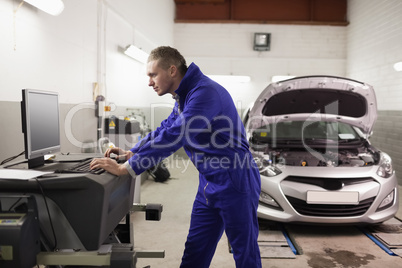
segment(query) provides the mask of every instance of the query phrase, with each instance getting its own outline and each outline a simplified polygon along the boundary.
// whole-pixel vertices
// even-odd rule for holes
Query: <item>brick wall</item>
[[[402,110],[402,72],[396,72],[393,68],[393,64],[398,61],[402,61],[402,51],[401,47],[402,41],[402,1],[398,0],[380,0],[376,1],[356,0],[349,0],[348,11],[350,23],[347,30],[347,72],[348,76],[368,83],[372,85],[376,91],[379,110]]]
[[[273,75],[291,75],[298,76],[302,75],[321,74],[344,76],[346,61],[346,27],[338,26],[279,25],[257,24],[204,24],[176,23],[174,27],[174,41],[175,45],[187,59],[188,63],[193,61],[200,66],[202,71],[207,74],[222,74],[247,75],[251,76],[251,83],[236,85],[230,85],[228,89],[235,101],[243,101],[243,108],[256,99],[259,94],[271,81]],[[264,32],[271,33],[271,51],[258,52],[253,50],[253,38],[255,32]]]
[[[350,23],[347,27],[347,64],[346,66],[347,76],[371,84],[374,88],[377,96],[378,110],[379,115],[374,130],[374,134],[371,139],[372,143],[377,147],[387,153],[392,157],[394,165],[400,184],[402,183],[402,72],[396,72],[393,68],[393,64],[398,61],[402,61],[402,1],[398,0],[378,0],[374,1],[360,0],[348,0],[348,19]]]

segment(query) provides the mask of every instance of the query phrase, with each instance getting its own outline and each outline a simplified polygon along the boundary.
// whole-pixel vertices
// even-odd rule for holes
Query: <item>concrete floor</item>
[[[192,164],[188,165],[187,160],[177,160],[169,162],[168,167],[171,174],[171,179],[164,183],[157,183],[150,179],[142,183],[141,190],[141,203],[159,203],[163,205],[162,220],[157,222],[145,221],[144,212],[137,212],[132,215],[132,220],[134,224],[134,244],[136,250],[165,250],[165,259],[138,259],[136,268],[141,268],[150,265],[151,268],[174,268],[179,267],[189,227],[191,209],[194,199],[198,184],[198,173]],[[354,226],[330,226],[285,225],[302,250],[302,254],[290,259],[276,258],[262,259],[262,267],[266,268],[289,267],[301,268],[306,267],[320,268],[333,267],[366,267],[370,268],[387,267],[402,267],[401,257],[389,255],[367,237]],[[210,267],[221,268],[234,268],[235,266],[232,254],[229,253],[227,239],[224,234],[219,243]],[[402,219],[402,209],[397,214],[398,219]]]

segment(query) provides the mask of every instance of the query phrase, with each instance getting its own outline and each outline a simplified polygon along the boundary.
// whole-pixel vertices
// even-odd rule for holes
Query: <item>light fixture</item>
[[[276,76],[272,76],[271,82],[274,83],[285,80],[290,79],[295,77],[296,76],[284,75],[274,75]]]
[[[124,51],[125,54],[140,62],[145,64],[147,62],[149,55],[149,54],[144,51],[136,46],[132,45],[128,45]]]
[[[270,33],[255,33],[254,36],[254,50],[257,51],[266,51],[270,50]]]
[[[402,71],[402,62],[398,62],[394,64],[393,67],[395,71]]]
[[[24,1],[33,6],[51,15],[56,16],[60,14],[64,9],[64,4],[62,0],[24,0]]]
[[[250,76],[234,75],[207,75],[208,77],[217,82],[222,84],[231,83],[245,83],[250,82],[251,79]]]

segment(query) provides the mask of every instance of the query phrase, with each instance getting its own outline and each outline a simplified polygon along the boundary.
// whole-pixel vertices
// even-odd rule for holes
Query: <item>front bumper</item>
[[[258,217],[265,219],[282,222],[331,224],[372,224],[382,222],[391,218],[397,213],[399,204],[399,197],[397,179],[395,174],[386,179],[380,177],[376,174],[377,166],[365,167],[298,167],[286,166],[282,169],[282,173],[274,177],[269,177],[261,176],[262,192],[273,198],[273,202],[260,202],[258,209]],[[358,203],[352,204],[344,203],[344,200],[339,200],[339,203],[323,204],[312,204],[307,201],[307,191],[314,191],[331,194],[335,192],[358,192]],[[308,178],[307,181],[334,180],[345,182],[340,190],[328,190],[319,185],[319,183],[307,183],[303,179],[295,180],[294,177],[301,178]],[[380,209],[379,208],[383,201],[393,191],[393,200],[387,205]],[[271,206],[274,202],[280,207]]]

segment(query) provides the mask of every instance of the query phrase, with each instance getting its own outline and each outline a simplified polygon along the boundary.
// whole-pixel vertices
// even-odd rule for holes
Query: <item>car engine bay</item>
[[[371,166],[379,163],[380,153],[369,146],[356,149],[338,149],[340,150],[328,149],[324,150],[320,149],[305,148],[301,149],[300,148],[294,149],[267,149],[263,154],[268,155],[268,159],[272,161],[272,163],[277,165],[298,166],[309,166],[340,167],[344,166],[351,167],[358,167]]]

